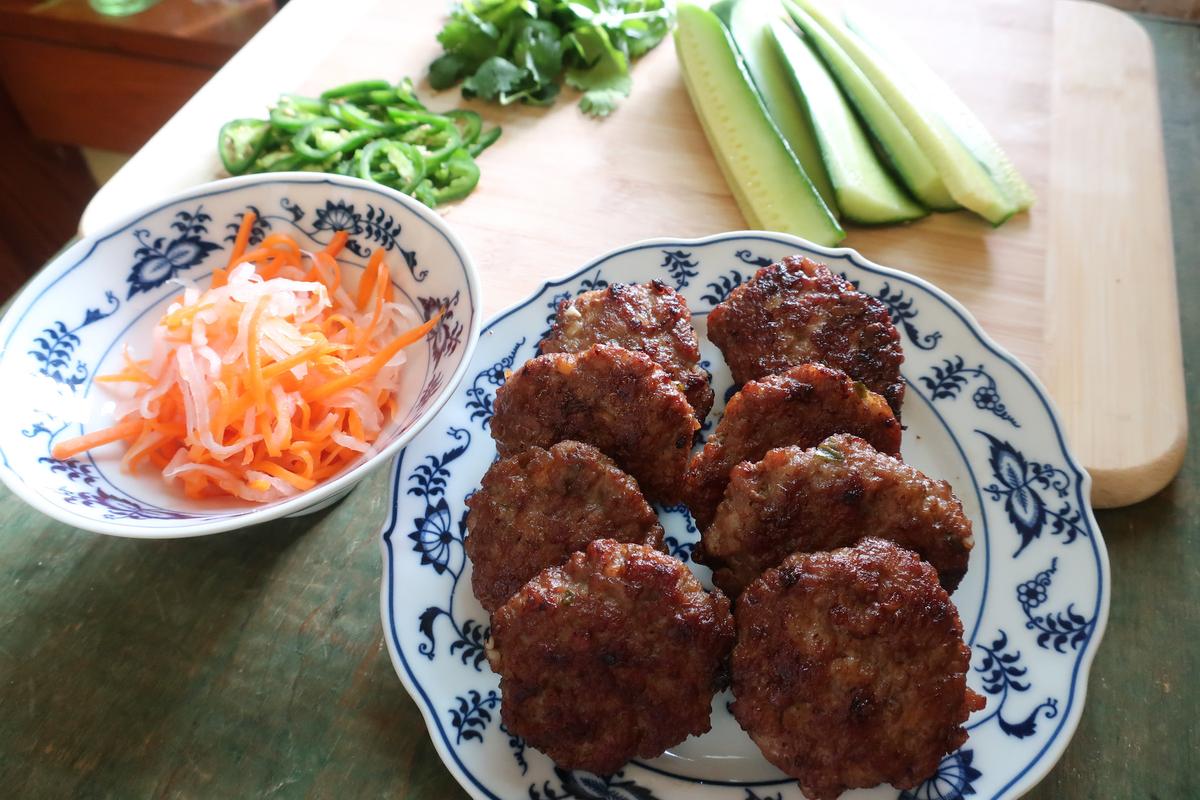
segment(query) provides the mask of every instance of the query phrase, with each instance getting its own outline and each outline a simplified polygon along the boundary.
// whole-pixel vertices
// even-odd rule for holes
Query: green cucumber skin
[[[926,209],[912,201],[892,179],[879,162],[864,131],[832,78],[806,43],[781,21],[771,22],[771,36],[789,69],[789,75],[798,98],[807,107],[844,215],[847,219],[866,224],[878,224],[909,221],[927,215]]]
[[[1035,195],[1003,150],[980,120],[961,99],[916,53],[895,37],[886,37],[874,22],[861,13],[851,14],[848,8],[843,16],[849,29],[858,35],[881,59],[902,72],[903,76],[930,96],[948,127],[985,168],[1000,187],[1016,205],[1019,211],[1028,209],[1035,201]]]
[[[767,23],[770,19],[771,0],[721,0],[709,9],[724,23],[765,106],[825,203],[834,216],[840,217],[833,186],[810,120],[797,105],[785,68],[768,34]]]
[[[770,117],[742,64],[734,43],[720,20],[708,10],[689,3],[681,3],[678,8],[675,43],[685,82],[700,121],[727,182],[747,220],[754,228],[767,229],[775,223],[761,218],[760,211],[773,209],[775,200],[786,204],[785,217],[775,229],[796,234],[822,245],[834,246],[845,237],[844,231],[825,205]],[[765,180],[773,184],[774,197],[763,198],[764,192],[747,190],[723,147],[734,147],[733,139],[755,125],[768,136],[754,151],[754,155],[764,161],[774,161],[770,168],[782,167],[780,172],[768,172]],[[734,94],[733,98],[707,97],[704,90],[713,88],[698,85],[698,73],[715,68],[725,76]],[[727,125],[728,137],[719,136],[707,114],[723,107],[726,114],[750,116],[749,122]]]
[[[789,0],[782,0],[785,10],[814,47],[845,94],[869,128],[898,174],[913,195],[926,206],[942,212],[962,208],[950,195],[936,168],[922,150],[910,132],[876,88],[834,39],[802,9]]]
[[[828,15],[817,0],[797,0],[797,4],[813,17],[849,55],[885,98],[936,167],[954,199],[995,225],[1001,224],[1018,210],[1017,206],[997,184],[986,170],[937,116],[928,112],[910,88],[905,87],[891,75],[885,65],[858,37]]]

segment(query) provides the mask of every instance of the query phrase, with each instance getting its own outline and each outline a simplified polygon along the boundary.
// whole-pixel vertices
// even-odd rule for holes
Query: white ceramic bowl
[[[340,498],[372,469],[389,461],[439,410],[461,380],[479,337],[481,304],[476,268],[462,243],[437,214],[398,192],[358,179],[314,173],[283,173],[232,178],[200,186],[154,203],[75,245],[46,267],[19,294],[0,323],[0,390],[8,423],[0,428],[0,478],[21,498],[40,511],[81,529],[129,537],[164,538],[195,536],[244,527],[275,518],[314,511]],[[410,348],[400,390],[401,410],[369,453],[338,475],[291,499],[263,505],[234,500],[191,501],[151,470],[125,474],[118,466],[124,445],[116,443],[64,462],[49,457],[54,442],[112,423],[112,396],[94,377],[120,369],[122,345],[147,343],[151,329],[180,287],[172,279],[187,279],[206,287],[214,268],[224,266],[242,214],[252,208],[258,217],[252,242],[272,232],[287,233],[305,247],[320,249],[339,228],[352,235],[339,261],[347,281],[354,280],[374,248],[385,248],[396,290],[426,317],[440,305],[450,309],[432,336]]]

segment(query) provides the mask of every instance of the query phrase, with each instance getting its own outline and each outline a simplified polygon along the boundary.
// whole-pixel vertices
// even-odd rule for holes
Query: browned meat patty
[[[727,598],[719,592],[707,593],[682,562],[646,546],[600,540],[589,543],[586,553],[574,553],[563,566],[544,569],[493,614],[488,659],[501,678],[502,718],[507,729],[552,758],[560,767],[608,775],[633,758],[654,758],[691,735],[699,735],[710,729],[710,705],[733,641],[733,622]]]
[[[714,397],[707,372],[699,366],[700,352],[688,305],[683,297],[672,288],[657,280],[643,284],[612,284],[608,288],[584,293],[574,298],[560,301],[552,330],[540,344],[540,352],[580,352],[596,344],[613,344],[644,353],[665,370],[682,388],[699,421],[703,422],[711,409]]]
[[[730,483],[712,525],[704,532],[694,559],[714,569],[713,582],[734,598],[765,570],[779,564],[789,553],[827,550],[851,545],[865,535],[887,539],[914,551],[935,567],[943,587],[953,592],[966,572],[973,543],[972,528],[948,482],[935,480],[893,457],[878,452],[862,439],[844,434],[831,437],[815,448],[785,447],[769,451],[760,463],[742,463],[732,471]]]
[[[840,369],[886,399],[899,418],[905,387],[900,371],[903,355],[899,336],[886,306],[880,301],[856,290],[848,281],[832,273],[826,266],[797,255],[791,256],[759,270],[753,279],[736,289],[708,315],[708,336],[721,350],[737,384],[755,380],[802,363],[819,362]]]
[[[562,440],[573,439],[595,445],[635,478],[646,495],[670,504],[678,501],[693,435],[698,426],[688,402],[676,383],[646,355],[612,345],[597,345],[579,354],[551,353],[529,360],[497,390],[491,430],[501,457],[514,455],[530,446],[548,447]]]
[[[933,569],[914,554],[885,540],[866,538],[853,548],[791,556],[752,583],[736,608],[737,642],[732,655],[733,714],[770,762],[797,780],[805,795],[816,800],[834,799],[845,790],[889,783],[901,789],[914,787],[935,772],[942,757],[960,746],[968,737],[962,726],[971,712],[983,708],[985,699],[965,686],[971,655],[956,608],[939,584]]]
[[[746,384],[729,402],[717,427],[701,452],[692,459],[686,479],[685,498],[699,527],[704,530],[711,523],[729,480],[730,469],[744,461],[759,461],[770,449],[790,445],[811,448],[835,433],[850,433],[865,439],[880,451],[895,455],[900,453],[901,427],[885,399],[853,381],[840,370],[817,364],[806,364]]]
[[[536,447],[492,464],[483,478],[481,488],[466,501],[469,509],[465,550],[473,565],[472,582],[474,593],[488,613],[494,611],[543,568],[562,564],[572,552],[583,550],[590,541],[603,538],[661,548],[663,532],[655,513],[646,502],[636,482],[593,446],[573,441],[563,441],[546,450]]]

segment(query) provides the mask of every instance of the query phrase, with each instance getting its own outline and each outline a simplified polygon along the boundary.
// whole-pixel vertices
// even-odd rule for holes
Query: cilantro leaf
[[[621,99],[628,96],[628,90],[622,92],[614,89],[595,89],[584,93],[580,100],[580,107],[583,112],[594,117],[605,117],[615,110]]]
[[[573,48],[578,66],[586,67],[594,64],[601,59],[607,56],[612,57],[612,53],[616,52],[608,33],[605,29],[597,27],[581,27],[574,30],[568,37]]]
[[[463,95],[469,97],[477,96],[487,100],[496,100],[504,104],[509,103],[529,76],[527,71],[518,67],[506,59],[499,56],[493,56],[481,64],[474,74],[463,82]]]
[[[553,83],[562,71],[563,63],[563,48],[559,29],[553,23],[543,20],[530,20],[520,24],[515,39],[513,50],[513,62],[529,71],[535,83],[540,85]]]
[[[467,74],[466,63],[460,55],[450,52],[445,52],[430,64],[428,77],[431,86],[436,90],[440,90],[448,88],[459,82]]]
[[[465,60],[480,63],[493,53],[499,40],[499,33],[493,25],[467,18],[459,19],[455,18],[450,20],[438,35],[438,39],[446,52],[457,54]]]
[[[671,18],[668,10],[662,9],[649,16],[630,17],[622,21],[614,36],[623,40],[621,49],[628,54],[632,60],[640,57],[658,45],[670,30]]]
[[[628,96],[632,88],[632,78],[620,66],[625,57],[619,51],[616,55],[619,59],[603,59],[587,70],[574,69],[567,72],[567,84],[585,92],[580,101],[580,108],[586,113],[593,116],[606,116],[613,111],[622,99]]]
[[[631,90],[630,62],[657,46],[669,32],[674,18],[669,0],[460,0],[452,9],[450,18],[437,36],[445,52],[429,66],[429,81],[438,90],[462,81],[463,94],[506,104],[518,101],[538,105],[548,105],[556,98],[562,81],[584,93],[579,104],[586,114],[607,116]]]
[[[585,93],[580,102],[581,109],[586,113],[596,116],[605,116],[612,112],[620,101],[629,94],[632,87],[632,80],[628,73],[628,57],[614,46],[603,29],[591,29],[575,34],[575,42],[578,49],[588,61],[588,66],[567,69],[566,82],[571,86]]]
[[[530,105],[541,106],[551,105],[559,93],[561,88],[559,84],[551,82],[519,92],[508,97],[504,102],[506,104],[520,101]]]

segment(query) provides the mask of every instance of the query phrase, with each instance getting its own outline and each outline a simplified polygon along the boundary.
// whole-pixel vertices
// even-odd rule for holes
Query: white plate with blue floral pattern
[[[1088,502],[1090,480],[1072,456],[1045,390],[1031,373],[990,339],[961,305],[922,279],[871,263],[852,250],[823,248],[783,234],[742,232],[695,240],[656,239],[615,250],[541,290],[486,324],[463,386],[428,426],[398,456],[392,468],[392,511],[382,531],[383,566],[382,611],[385,637],[397,672],[424,714],[432,740],[451,773],[475,798],[582,799],[710,798],[714,800],[782,800],[803,797],[796,784],[766,762],[726,709],[728,694],[713,700],[713,729],[650,761],[633,761],[612,777],[566,771],[503,728],[497,680],[483,655],[489,624],[470,587],[471,567],[463,552],[467,498],[496,455],[489,431],[495,393],[508,371],[532,357],[560,299],[617,282],[666,281],[682,292],[690,306],[718,401],[704,429],[710,431],[733,384],[719,352],[705,337],[707,313],[761,266],[798,251],[822,261],[888,306],[902,335],[906,383],[904,459],[928,474],[952,483],[974,525],[976,540],[967,576],[954,595],[972,653],[969,683],[988,703],[968,721],[969,739],[921,786],[901,793],[887,786],[847,793],[846,798],[1017,798],[1047,773],[1066,747],[1082,713],[1088,672],[1107,619],[1110,592],[1107,554]],[[659,508],[671,552],[687,560],[698,536],[683,507]]]

